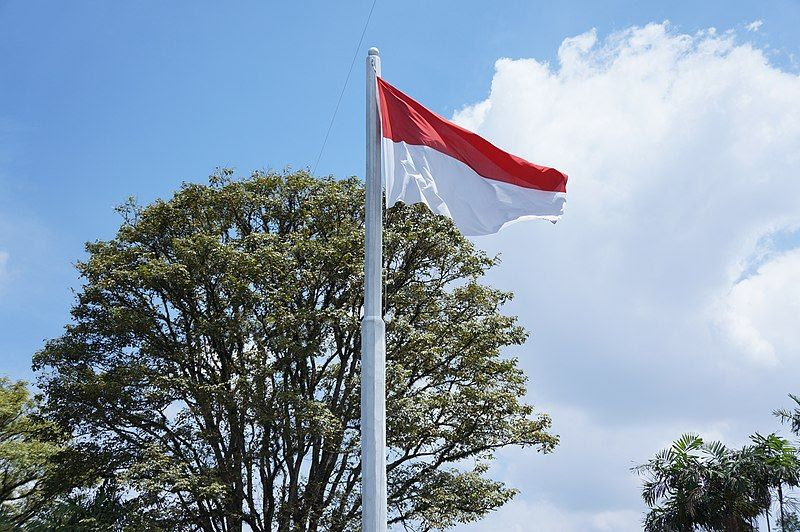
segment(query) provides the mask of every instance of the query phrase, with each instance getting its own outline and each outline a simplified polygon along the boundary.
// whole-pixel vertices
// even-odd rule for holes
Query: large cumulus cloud
[[[517,293],[510,308],[534,334],[526,349],[517,353],[532,379],[532,400],[549,404],[565,445],[549,458],[523,453],[506,454],[497,471],[524,491],[501,516],[506,526],[525,525],[531,515],[572,516],[560,530],[602,530],[611,521],[613,530],[636,529],[641,509],[636,484],[628,469],[684,430],[704,431],[736,444],[753,431],[777,428],[769,412],[784,403],[785,394],[800,391],[794,377],[800,367],[800,237],[800,77],[773,64],[765,50],[745,42],[746,36],[710,29],[688,36],[663,23],[631,28],[601,39],[594,30],[562,41],[556,65],[534,59],[498,59],[488,98],[456,113],[454,120],[529,160],[558,167],[570,174],[569,199],[564,219],[555,226],[530,222],[515,225],[494,236],[477,239],[478,246],[503,255],[504,262],[489,281]],[[477,529],[493,529],[491,518]]]

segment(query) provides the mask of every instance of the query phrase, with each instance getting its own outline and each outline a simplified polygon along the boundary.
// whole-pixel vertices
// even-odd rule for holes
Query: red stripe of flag
[[[464,163],[482,177],[504,182],[522,187],[554,192],[566,192],[567,175],[555,169],[534,164],[499,149],[478,135],[455,124],[432,112],[382,79],[377,78],[382,130],[383,136],[395,142],[404,142],[411,145],[425,145]]]

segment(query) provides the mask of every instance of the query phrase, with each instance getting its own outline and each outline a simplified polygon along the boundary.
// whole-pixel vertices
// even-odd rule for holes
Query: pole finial
[[[368,55],[373,56],[378,56],[380,55],[379,50],[375,47],[371,47],[368,52]]]

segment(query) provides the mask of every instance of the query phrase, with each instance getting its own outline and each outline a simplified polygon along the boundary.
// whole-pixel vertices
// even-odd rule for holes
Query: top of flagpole
[[[368,52],[368,55],[373,56],[379,56],[380,54],[378,48],[374,47],[371,47]]]

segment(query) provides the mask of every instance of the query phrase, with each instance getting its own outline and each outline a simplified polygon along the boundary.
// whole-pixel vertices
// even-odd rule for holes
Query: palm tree
[[[795,512],[791,512],[785,515],[787,516],[780,522],[782,528],[780,529],[784,532],[800,532],[800,518]]]
[[[752,522],[763,511],[768,490],[765,485],[758,485],[754,471],[761,471],[755,465],[752,447],[732,451],[719,442],[705,443],[699,435],[685,434],[669,448],[660,452],[647,463],[633,469],[645,478],[641,495],[650,508],[645,520],[645,532],[689,532],[699,528],[710,531],[747,532],[755,530]]]
[[[792,410],[784,409],[779,409],[774,411],[773,414],[779,418],[782,423],[790,423],[790,429],[795,435],[800,435],[800,397],[790,394],[789,397],[794,401],[795,405]]]
[[[644,520],[645,532],[690,532],[695,530],[729,532],[747,532],[757,530],[753,521],[762,513],[766,514],[768,528],[773,496],[777,499],[780,515],[778,520],[782,532],[800,531],[800,520],[797,515],[786,511],[787,506],[794,508],[793,502],[785,496],[784,488],[800,486],[800,457],[797,446],[773,433],[766,436],[757,433],[751,437],[752,443],[740,449],[731,449],[719,442],[705,442],[697,434],[685,434],[646,463],[633,469],[643,478],[642,497],[650,509]],[[793,433],[800,436],[800,397],[790,395],[795,404],[791,410],[778,410],[773,413],[790,426]]]
[[[792,409],[782,409],[776,410],[772,413],[780,419],[782,423],[788,424],[792,433],[796,435],[800,435],[800,397],[792,394],[788,394],[794,403]],[[784,509],[784,498],[782,485],[777,486],[781,516],[782,530],[789,530],[795,528],[793,524],[798,518],[794,513],[786,517]],[[785,467],[791,468],[792,462],[788,455],[790,454],[788,441],[786,444],[787,449],[780,453],[785,455],[782,461]],[[795,483],[787,482],[785,483],[795,488],[798,484],[798,479],[796,475],[793,479]],[[793,453],[796,462],[798,450],[796,446]]]
[[[798,457],[797,450],[787,439],[779,437],[774,433],[767,436],[757,434],[751,437],[754,443],[753,450],[757,463],[760,467],[762,481],[768,488],[777,492],[781,523],[786,522],[784,486],[796,487],[800,482],[800,461]]]

